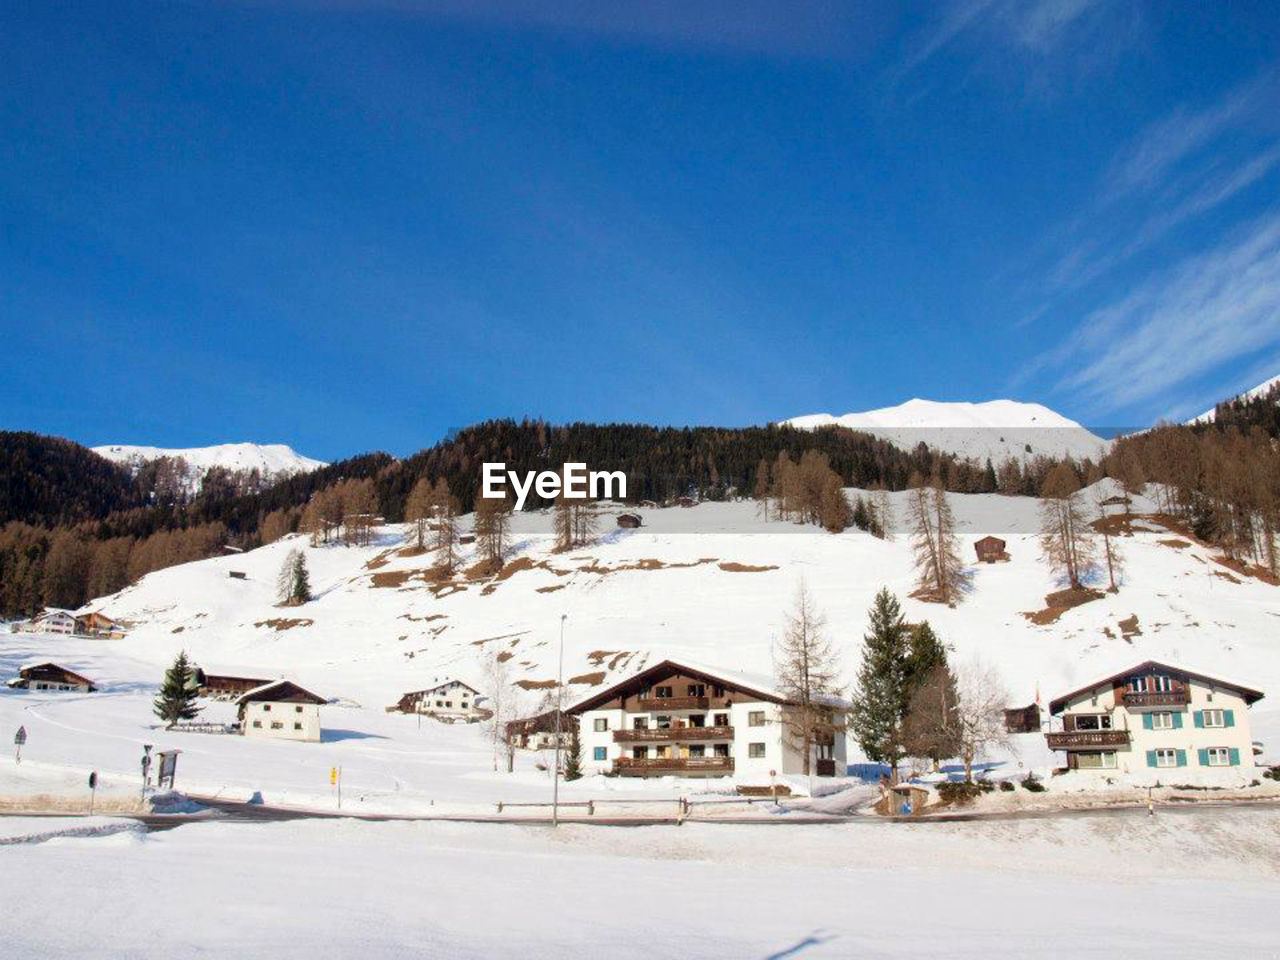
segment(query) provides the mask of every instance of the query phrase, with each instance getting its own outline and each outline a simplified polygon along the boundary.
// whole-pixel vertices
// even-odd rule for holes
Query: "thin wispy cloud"
[[[1071,395],[1095,413],[1131,410],[1159,404],[1160,399],[1184,385],[1210,375],[1228,363],[1247,361],[1260,352],[1280,347],[1280,214],[1271,213],[1207,252],[1186,258],[1169,271],[1150,278],[1131,293],[1091,313],[1066,341],[1035,359],[1032,371],[1065,370],[1055,390]]]

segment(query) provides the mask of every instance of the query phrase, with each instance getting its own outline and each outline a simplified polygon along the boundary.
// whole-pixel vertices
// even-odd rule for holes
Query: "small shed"
[[[888,794],[891,804],[888,815],[899,816],[911,816],[918,815],[928,803],[929,791],[926,787],[917,784],[901,783],[889,787]]]
[[[1009,559],[1006,549],[1006,541],[997,537],[989,535],[977,540],[974,545],[978,560],[985,563],[994,563]]]
[[[248,578],[244,571],[230,570],[228,572],[229,578],[244,580]]]
[[[690,508],[695,506],[697,502],[693,497],[685,496],[676,498],[675,502],[679,507],[686,508]]]
[[[642,519],[639,514],[631,513],[622,513],[617,516],[616,523],[619,528],[632,529],[638,528],[642,526]]]
[[[1039,733],[1041,729],[1041,714],[1039,705],[1034,703],[1020,708],[1009,708],[1004,711],[1004,721],[1007,732],[1015,734],[1030,733]]]

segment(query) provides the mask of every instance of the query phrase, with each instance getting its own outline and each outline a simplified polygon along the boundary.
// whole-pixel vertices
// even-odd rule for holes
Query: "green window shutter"
[[[1174,729],[1181,729],[1183,725],[1182,718],[1182,714],[1176,711],[1172,713],[1172,721]]]
[[[1176,749],[1176,763],[1178,767],[1185,767],[1187,764],[1186,751],[1182,749]]]
[[[1156,751],[1154,750],[1148,750],[1146,753],[1148,767],[1152,767],[1153,768],[1157,766]]]
[[[1206,767],[1209,765],[1208,754],[1208,748],[1201,748],[1197,750],[1198,756],[1198,762],[1200,766]]]
[[[1149,713],[1142,713],[1142,725],[1145,730],[1153,730],[1153,716]]]
[[[1229,761],[1231,766],[1239,766],[1240,763],[1239,752],[1238,748],[1229,748]]]
[[[1194,711],[1193,716],[1194,726],[1197,728],[1204,728],[1204,722],[1203,711]]]
[[[1230,709],[1225,709],[1223,712],[1225,727],[1234,727],[1234,711]]]

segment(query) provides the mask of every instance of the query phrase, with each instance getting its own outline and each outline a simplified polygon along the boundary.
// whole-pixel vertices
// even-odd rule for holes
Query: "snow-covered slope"
[[[1106,451],[1107,442],[1073,421],[1041,405],[1001,399],[980,403],[930,401],[916,398],[897,406],[836,416],[825,413],[794,417],[782,423],[805,429],[836,425],[877,435],[905,449],[912,449],[922,442],[935,448],[980,461],[990,458],[995,464],[1008,457],[1020,459],[1038,454],[1098,459]]]
[[[258,470],[263,475],[284,476],[325,467],[325,462],[303,456],[284,444],[233,443],[193,448],[161,448],[145,446],[115,444],[93,447],[94,452],[110,460],[133,467],[165,457],[185,460],[192,474],[199,476],[212,467],[223,467],[234,472]]]
[[[1247,400],[1262,396],[1270,390],[1280,384],[1280,376],[1272,378],[1245,392],[1231,399]],[[1216,406],[1187,422],[1189,424],[1214,422],[1216,415]]]

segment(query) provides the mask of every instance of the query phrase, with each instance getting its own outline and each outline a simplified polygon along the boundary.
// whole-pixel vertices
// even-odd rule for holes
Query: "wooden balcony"
[[[1190,701],[1190,695],[1187,689],[1182,690],[1137,692],[1125,690],[1122,695],[1122,704],[1129,708],[1170,707],[1179,707],[1188,705]]]
[[[624,776],[675,775],[731,774],[734,769],[734,760],[730,757],[712,757],[635,758],[621,757],[614,761],[614,768],[617,773]]]
[[[733,740],[734,730],[733,726],[688,727],[681,727],[619,730],[613,732],[613,742],[676,742]]]
[[[685,696],[681,697],[663,697],[637,698],[634,702],[636,708],[642,712],[662,712],[686,710],[702,710],[709,709],[710,698],[705,696]]]
[[[1089,749],[1117,746],[1127,746],[1130,742],[1130,734],[1128,730],[1082,730],[1078,731],[1047,732],[1046,737],[1049,748],[1058,750]]]

